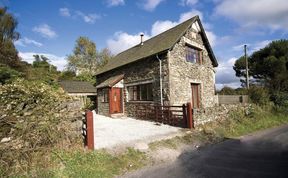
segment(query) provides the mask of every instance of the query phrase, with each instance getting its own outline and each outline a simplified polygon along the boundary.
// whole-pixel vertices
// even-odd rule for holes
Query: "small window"
[[[202,64],[202,51],[198,49],[194,48],[190,46],[186,46],[186,61],[188,62]]]
[[[131,86],[127,87],[128,91],[129,99],[129,101],[151,101],[153,100],[152,83],[148,83],[150,84],[144,84]]]
[[[102,102],[108,102],[109,100],[109,90],[107,89],[103,89],[102,91],[103,99],[102,97]]]

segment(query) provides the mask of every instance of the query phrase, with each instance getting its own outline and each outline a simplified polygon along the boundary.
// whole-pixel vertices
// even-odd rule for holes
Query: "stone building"
[[[139,44],[129,49],[118,54],[100,71],[96,75],[98,102],[98,114],[109,115],[120,113],[133,116],[135,106],[144,103],[171,105],[181,105],[190,101],[193,108],[203,108],[217,106],[217,98],[215,94],[215,68],[218,64],[208,40],[198,15],[188,20],[146,41],[142,41],[142,36]]]
[[[86,104],[95,105],[96,108],[97,106],[97,91],[96,87],[92,84],[88,82],[82,81],[60,81],[59,84],[60,86],[67,94],[75,99],[79,100],[79,107],[83,108],[88,105]]]

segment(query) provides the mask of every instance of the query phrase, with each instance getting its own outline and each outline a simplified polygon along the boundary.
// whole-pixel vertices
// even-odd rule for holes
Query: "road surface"
[[[189,177],[202,178],[224,178],[243,177],[247,178],[251,177],[255,178],[278,177],[288,177],[288,125],[283,126],[259,132],[236,139],[227,139],[226,141],[195,151],[190,151],[182,153],[176,161],[155,166],[151,168],[145,168],[124,176],[124,177],[135,178],[133,177],[142,178],[184,178]]]

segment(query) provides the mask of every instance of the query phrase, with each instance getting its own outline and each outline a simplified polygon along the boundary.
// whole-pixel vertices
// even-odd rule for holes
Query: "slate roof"
[[[122,74],[120,75],[114,76],[109,78],[97,86],[95,87],[98,88],[111,87],[115,85],[117,83],[122,79],[124,78],[124,75]]]
[[[83,81],[60,81],[59,83],[60,85],[64,90],[65,91],[69,93],[96,93],[97,90],[96,87],[91,84],[91,83]]]
[[[198,15],[194,17],[168,30],[156,36],[145,41],[143,45],[139,44],[129,49],[118,54],[105,65],[102,70],[96,72],[96,75],[106,72],[119,67],[139,60],[150,56],[155,55],[173,48],[173,47],[180,39],[184,34],[191,26],[195,21],[198,21],[202,32],[202,36],[204,40],[204,44],[208,50],[208,54],[209,54],[213,64],[217,68],[218,64],[208,40]]]

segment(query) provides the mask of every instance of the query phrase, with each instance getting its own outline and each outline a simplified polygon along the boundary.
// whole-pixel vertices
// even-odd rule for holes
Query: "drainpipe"
[[[160,58],[158,57],[158,53],[156,56],[157,60],[158,58],[159,64],[159,72],[160,86],[160,101],[162,107],[163,105],[163,100],[162,85],[162,62]]]

